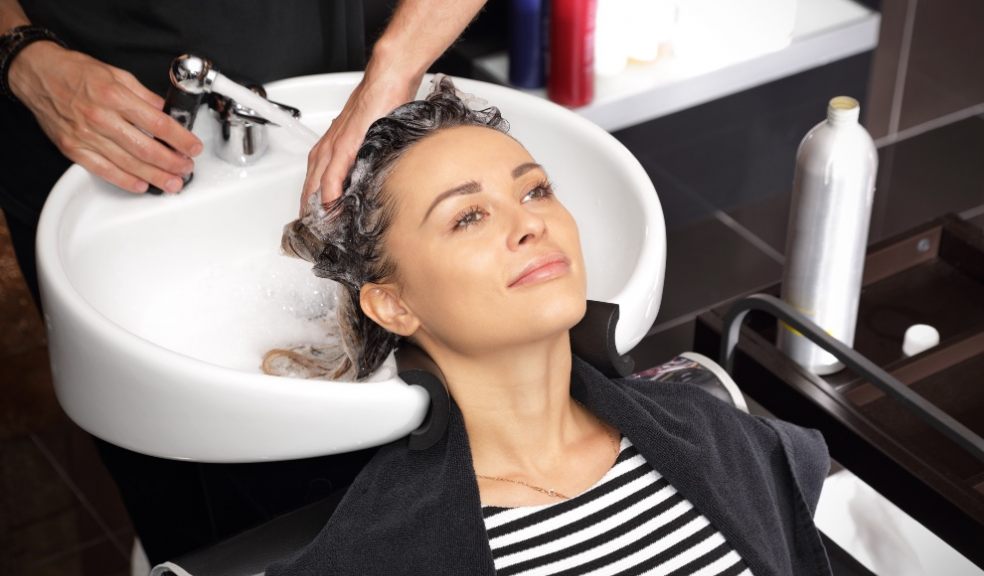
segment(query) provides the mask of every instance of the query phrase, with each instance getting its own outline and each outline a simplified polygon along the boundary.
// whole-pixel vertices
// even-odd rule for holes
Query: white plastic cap
[[[902,348],[904,353],[907,357],[915,355],[934,347],[939,344],[940,338],[938,331],[932,326],[925,324],[914,324],[907,329],[905,333]]]
[[[860,109],[860,104],[856,99],[846,96],[838,96],[830,100],[828,105],[827,114],[828,123],[837,124],[857,123],[859,119]]]

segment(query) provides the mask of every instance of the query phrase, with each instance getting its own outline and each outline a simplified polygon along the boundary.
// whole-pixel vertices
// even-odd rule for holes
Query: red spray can
[[[553,0],[551,6],[549,68],[547,92],[549,99],[564,106],[573,107],[584,106],[592,101],[594,93],[594,36],[596,5],[596,0]]]

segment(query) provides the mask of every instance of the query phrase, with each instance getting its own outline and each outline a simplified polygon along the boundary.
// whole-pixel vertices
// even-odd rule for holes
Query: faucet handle
[[[173,60],[169,69],[170,84],[168,88],[163,107],[163,112],[171,117],[187,130],[193,130],[198,111],[205,95],[211,91],[211,87],[218,73],[209,60],[184,53]],[[165,191],[151,184],[148,188],[148,194],[161,195]],[[184,185],[190,184],[193,173],[183,176]],[[171,146],[159,138],[154,138],[169,148]]]
[[[211,61],[205,58],[189,54],[182,54],[174,59],[169,70],[169,74],[172,85],[187,93],[194,94],[210,93],[214,82],[218,74]]]

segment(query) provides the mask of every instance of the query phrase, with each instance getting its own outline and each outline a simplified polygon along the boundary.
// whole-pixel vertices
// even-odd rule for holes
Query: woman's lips
[[[523,269],[508,285],[509,288],[538,283],[555,278],[565,274],[569,271],[570,263],[567,257],[560,253],[553,253],[544,256],[538,257],[529,262]]]

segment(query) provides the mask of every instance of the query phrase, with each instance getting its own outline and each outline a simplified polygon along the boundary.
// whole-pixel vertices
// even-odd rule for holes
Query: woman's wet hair
[[[393,200],[383,192],[386,181],[403,154],[416,143],[444,129],[462,126],[484,126],[506,133],[510,127],[495,106],[473,111],[469,106],[469,96],[457,92],[449,77],[437,76],[431,93],[423,100],[407,103],[371,125],[350,172],[343,184],[343,193],[338,199],[325,206],[320,203],[319,194],[312,194],[309,213],[285,226],[282,243],[285,252],[313,263],[315,275],[338,282],[337,335],[327,335],[327,340],[339,342],[342,349],[339,353],[319,351],[319,358],[336,358],[337,366],[307,375],[320,375],[335,379],[350,377],[364,379],[377,369],[399,343],[399,337],[387,331],[364,314],[360,305],[360,290],[367,283],[380,283],[392,278],[399,270],[384,252],[384,238],[393,218]],[[264,371],[278,373],[276,366],[310,348],[302,346],[289,350],[272,350],[264,360]]]

